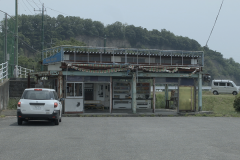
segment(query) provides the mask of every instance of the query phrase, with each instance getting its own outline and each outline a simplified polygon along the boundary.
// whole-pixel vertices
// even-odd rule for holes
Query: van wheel
[[[217,91],[213,91],[214,96],[215,95],[218,95],[218,92]]]
[[[237,95],[237,92],[235,91],[231,94],[236,95]]]
[[[22,119],[19,118],[17,119],[18,125],[22,125]]]

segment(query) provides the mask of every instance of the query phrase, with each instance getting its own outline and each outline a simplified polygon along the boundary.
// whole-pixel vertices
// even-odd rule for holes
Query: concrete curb
[[[179,113],[173,112],[167,112],[149,113],[135,113],[137,114],[129,113],[89,113],[71,114],[64,114],[61,116],[66,117],[174,117],[183,116],[196,115],[213,114],[213,112],[206,111],[203,111],[199,112],[183,112]],[[2,112],[0,112],[0,116],[16,116],[17,114],[17,110],[2,110]]]

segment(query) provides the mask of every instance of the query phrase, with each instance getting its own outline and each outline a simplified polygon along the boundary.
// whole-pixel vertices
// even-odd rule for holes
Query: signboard
[[[57,62],[61,62],[61,52],[57,53],[56,54],[49,57],[43,60],[43,64],[45,64]]]

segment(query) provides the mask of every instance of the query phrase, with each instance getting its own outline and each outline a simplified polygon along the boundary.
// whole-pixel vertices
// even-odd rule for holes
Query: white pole
[[[8,79],[8,61],[6,61],[6,79]]]

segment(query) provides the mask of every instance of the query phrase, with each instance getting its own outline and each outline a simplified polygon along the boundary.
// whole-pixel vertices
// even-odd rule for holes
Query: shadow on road
[[[27,126],[25,127],[30,126],[55,126],[54,122],[48,121],[43,121],[35,120],[31,120],[33,121],[29,121],[27,122],[23,121],[22,125],[18,125],[17,122],[11,124],[10,126]]]

